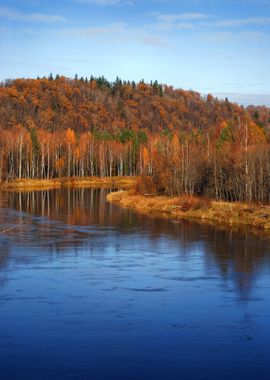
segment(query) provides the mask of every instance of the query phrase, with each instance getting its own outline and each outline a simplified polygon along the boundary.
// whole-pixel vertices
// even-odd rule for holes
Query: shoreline
[[[31,191],[46,190],[66,188],[110,188],[114,187],[115,188],[119,187],[127,189],[133,187],[136,181],[136,177],[86,177],[82,178],[76,177],[62,177],[64,178],[44,179],[15,179],[14,181],[1,183],[0,186],[0,190],[5,191]]]
[[[114,192],[107,195],[108,202],[116,203],[125,208],[129,208],[148,215],[157,215],[178,220],[186,220],[220,227],[241,228],[245,228],[254,232],[261,232],[270,236],[270,207],[254,205],[255,204],[233,203],[220,201],[220,202],[185,196],[173,197],[157,195],[141,195],[132,190]]]
[[[223,228],[229,227],[252,230],[252,232],[262,232],[270,237],[270,207],[237,202],[233,203],[220,201],[214,201],[202,198],[190,197],[186,195],[172,197],[152,194],[146,195],[138,194],[134,189],[137,177],[87,177],[83,178],[73,177],[64,177],[47,180],[48,179],[35,179],[31,180],[27,179],[17,179],[11,182],[7,182],[0,184],[0,191],[37,191],[70,188],[68,189],[93,188],[120,188],[125,189],[108,194],[107,199],[109,202],[116,203],[125,208],[133,209],[141,213],[148,215],[156,215],[177,220],[186,220],[194,222],[217,226]]]

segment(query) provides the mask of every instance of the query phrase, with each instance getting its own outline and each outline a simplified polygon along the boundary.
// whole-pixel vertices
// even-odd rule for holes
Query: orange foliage
[[[119,80],[111,84],[103,77],[97,78],[74,80],[61,76],[56,79],[20,79],[5,82],[0,85],[0,181],[16,178],[50,178],[64,175],[83,176],[143,175],[139,188],[150,191],[164,192],[168,194],[196,194],[209,196],[215,199],[269,201],[270,184],[270,111],[265,107],[250,107],[246,110],[236,104],[216,99],[211,95],[204,97],[193,91],[176,90],[172,87],[155,83],[147,84],[142,81],[137,84]]]

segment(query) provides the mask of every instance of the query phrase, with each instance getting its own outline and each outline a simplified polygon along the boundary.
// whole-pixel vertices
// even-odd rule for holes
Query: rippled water
[[[269,240],[243,233],[223,232],[210,227],[140,215],[107,203],[105,190],[58,190],[26,193],[0,193],[1,210],[0,215],[1,230],[7,230],[0,238],[0,374],[2,380],[99,379],[255,379],[270,379],[270,251]]]

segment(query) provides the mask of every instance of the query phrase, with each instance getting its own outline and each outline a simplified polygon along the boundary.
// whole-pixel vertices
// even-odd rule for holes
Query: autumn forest
[[[193,91],[186,91],[160,84],[156,81],[146,85],[143,80],[138,83],[122,81],[118,78],[112,84],[103,77],[79,78],[70,79],[65,77],[51,75],[47,78],[7,80],[0,85],[0,181],[11,181],[17,178],[33,178],[46,179],[68,176],[82,177],[93,176],[142,176],[138,188],[143,192],[160,193],[175,195],[184,193],[209,197],[216,200],[241,201],[264,203],[270,202],[270,109],[263,107],[241,107],[226,100],[219,100],[211,95],[203,96]]]

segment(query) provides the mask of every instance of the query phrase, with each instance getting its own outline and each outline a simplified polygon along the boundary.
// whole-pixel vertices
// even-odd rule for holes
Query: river
[[[145,216],[106,202],[107,190],[80,189],[31,192],[0,192],[0,224],[5,233],[0,235],[0,371],[2,380],[106,379],[125,380],[153,379],[158,380],[266,379],[270,379],[270,249],[269,240],[247,233],[239,233],[184,221],[175,221],[155,216]]]

